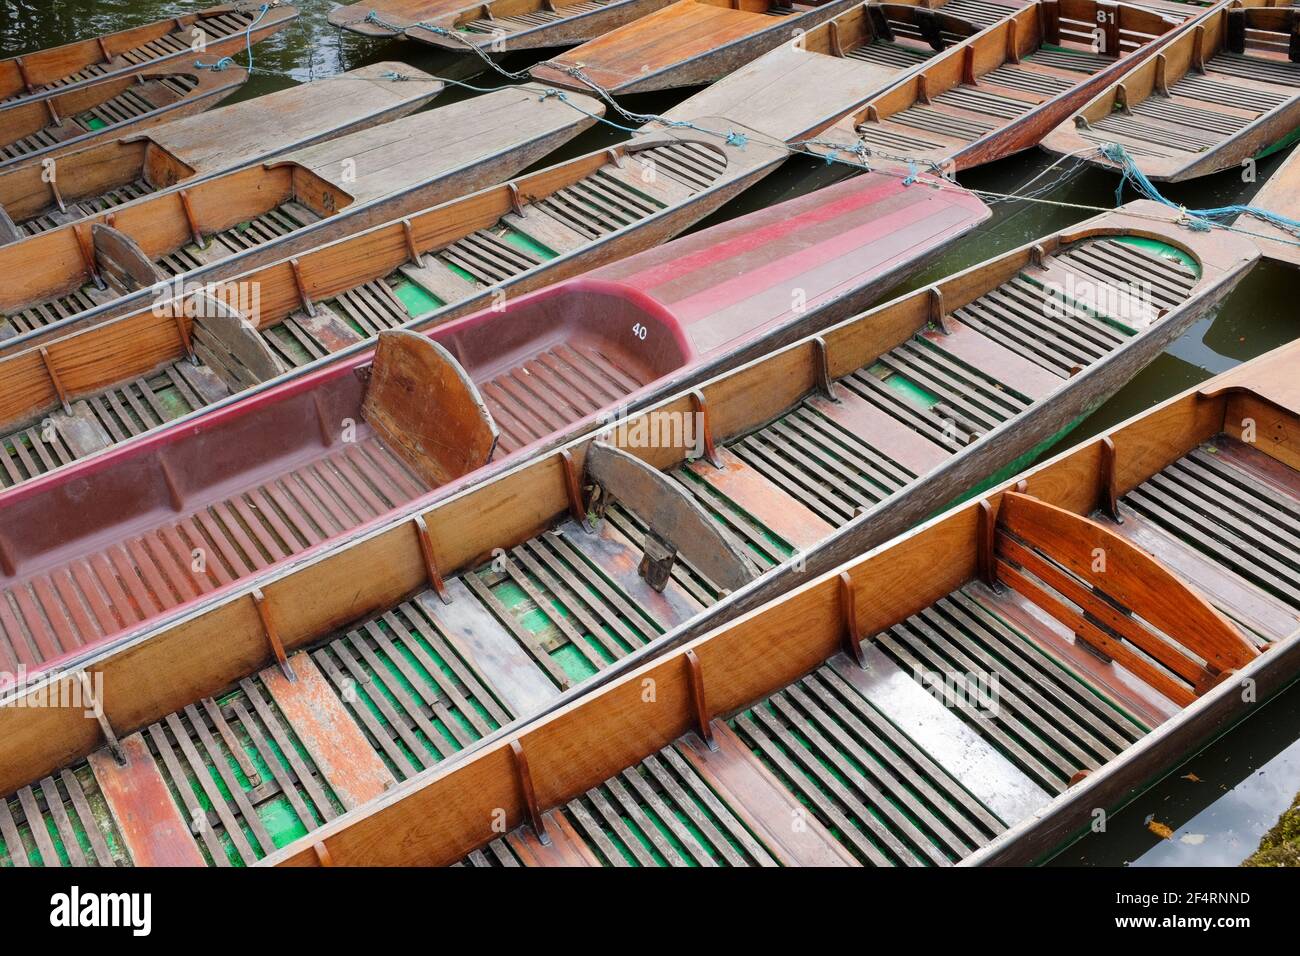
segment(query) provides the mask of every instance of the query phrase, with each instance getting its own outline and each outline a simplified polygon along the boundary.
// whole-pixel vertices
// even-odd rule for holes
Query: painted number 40
[[[648,328],[639,322],[633,325],[632,330],[634,337],[641,341],[647,340]]]

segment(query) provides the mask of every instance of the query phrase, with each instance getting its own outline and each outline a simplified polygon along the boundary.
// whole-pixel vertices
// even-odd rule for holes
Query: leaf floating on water
[[[1194,773],[1190,772],[1180,778],[1194,783],[1200,782],[1200,778]]]
[[[1168,826],[1158,821],[1153,818],[1149,818],[1147,822],[1147,828],[1153,833],[1166,840],[1172,839],[1173,835],[1173,830]]]

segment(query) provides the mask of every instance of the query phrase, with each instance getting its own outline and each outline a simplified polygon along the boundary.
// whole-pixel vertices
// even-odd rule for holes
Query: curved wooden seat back
[[[127,291],[148,287],[158,282],[165,281],[167,277],[145,253],[134,239],[114,228],[100,223],[91,224],[90,231],[96,261],[100,269],[116,278],[118,284]]]
[[[660,471],[622,450],[603,442],[594,442],[586,454],[586,474],[602,489],[601,510],[616,499],[640,518],[663,547],[662,553],[653,553],[647,548],[650,560],[642,565],[641,572],[658,591],[666,584],[666,569],[660,577],[648,572],[657,556],[669,566],[678,554],[721,588],[736,590],[755,578],[755,570],[744,554],[723,534],[719,525],[677,484]]]
[[[444,347],[423,335],[404,330],[391,330],[380,333],[362,408],[363,416],[397,454],[434,488],[486,464],[491,459],[499,432],[478,390],[467,372]]]
[[[1176,703],[1185,706],[1232,671],[1258,656],[1258,650],[1207,600],[1158,561],[1100,523],[1022,494],[1004,494],[995,530],[993,553],[996,578],[1072,629],[1075,634]]]

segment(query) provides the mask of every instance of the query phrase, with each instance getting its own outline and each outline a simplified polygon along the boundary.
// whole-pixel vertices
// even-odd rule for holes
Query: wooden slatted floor
[[[384,278],[373,280],[315,304],[316,316],[299,311],[260,330],[270,349],[287,368],[296,368],[452,304],[465,301],[556,257],[596,243],[618,230],[629,228],[711,186],[725,170],[725,154],[707,145],[676,143],[639,152],[623,169],[611,163],[567,187],[525,207],[523,216],[511,213],[492,226],[467,235]],[[595,399],[623,396],[643,384],[599,354],[538,355],[505,372],[487,386],[494,415],[500,415],[504,432],[502,446],[505,451],[539,438],[537,415],[552,417],[552,408],[593,411]],[[54,437],[57,449],[43,447],[40,422],[0,436],[0,486],[9,487],[81,456]],[[236,251],[265,240],[313,214],[292,202],[259,219],[213,237],[211,249]],[[178,387],[178,400],[155,413],[146,407],[139,416],[141,427],[105,428],[104,442],[112,445],[226,396],[228,389],[186,394]],[[46,323],[84,308],[93,293],[85,290],[26,312],[12,325]],[[193,245],[161,262],[168,269],[179,270],[207,253]],[[91,405],[112,404],[135,386],[126,382],[88,398]],[[153,379],[163,390],[180,369],[180,363]],[[216,370],[202,367],[184,372],[191,378],[213,379]],[[557,404],[549,383],[565,382],[565,401]],[[514,398],[521,375],[529,383],[523,403]],[[647,183],[639,171],[652,164],[657,176]]]
[[[1118,143],[1135,156],[1158,157],[1186,157],[1216,148],[1256,121],[1290,104],[1300,90],[1300,64],[1283,60],[1267,59],[1258,55],[1221,52],[1207,60],[1204,73],[1189,72],[1169,87],[1168,95],[1154,94],[1132,105],[1129,111],[1116,111],[1078,131],[1084,139],[1099,144]]]
[[[77,651],[89,643],[114,634],[237,579],[248,577],[283,559],[388,512],[422,494],[428,488],[374,436],[330,450],[279,475],[188,509],[162,523],[81,554],[77,559],[23,578],[0,591],[0,669],[13,673]]]
[[[188,823],[183,854],[195,862],[250,863],[356,801],[441,761],[519,714],[528,713],[720,599],[720,589],[690,563],[678,561],[663,592],[652,591],[636,571],[647,528],[637,516],[614,504],[593,531],[568,521],[447,580],[449,604],[427,591],[292,658],[301,688],[270,668],[214,701],[201,701],[135,736],[137,752],[123,769],[105,752],[11,798],[1,860],[71,860],[73,841],[87,860],[147,859],[162,851],[143,835],[121,832],[130,799],[117,777],[140,777],[129,792],[181,794],[148,813]],[[521,829],[469,858],[472,864],[761,865],[783,862],[942,866],[958,861],[1084,770],[1118,752],[1155,722],[1118,709],[1080,683],[1078,675],[1031,648],[1006,597],[973,586],[874,639],[875,671],[904,677],[877,688],[835,661],[716,728],[723,747],[715,754],[688,737],[548,815],[557,837],[549,848]],[[722,469],[697,459],[672,473],[761,569],[780,561],[955,452],[974,434],[1024,407],[1033,394],[1121,342],[1123,333],[1093,315],[1034,334],[1019,323],[1020,302],[1043,278],[1103,267],[1148,275],[1165,267],[1142,248],[1104,240],[1069,249],[953,314],[948,335],[934,328],[836,383],[837,401],[812,397],[780,419],[721,447]],[[941,706],[912,674],[955,667],[998,674],[1001,708],[991,721]],[[1276,545],[1250,541],[1255,548],[1295,548],[1300,540],[1300,481],[1286,494],[1237,477],[1239,503],[1250,515],[1267,506]],[[1242,552],[1242,584],[1271,592],[1292,587],[1282,559],[1248,561]],[[989,757],[980,775],[962,771],[943,739]],[[995,335],[1019,341],[1025,353],[999,352],[999,375],[989,363]],[[1174,264],[1161,294],[1173,296],[1191,279]],[[1124,500],[1134,511],[1165,478],[1159,476]],[[269,514],[288,513],[272,496],[244,502]],[[1226,551],[1211,539],[1197,560],[1220,563]],[[312,724],[328,713],[339,733],[328,739]],[[1200,466],[1195,454],[1170,470]],[[990,336],[965,323],[979,316]],[[185,521],[169,533],[193,534]],[[69,586],[50,575],[59,596]]]
[[[929,104],[918,103],[878,121],[869,120],[858,125],[855,132],[867,147],[911,153],[958,148],[967,145],[1016,120],[1025,113],[1113,62],[1114,58],[1069,50],[1039,50],[1016,64],[1005,64],[980,76],[978,85],[962,84],[935,96]],[[950,3],[944,11],[952,12]]]

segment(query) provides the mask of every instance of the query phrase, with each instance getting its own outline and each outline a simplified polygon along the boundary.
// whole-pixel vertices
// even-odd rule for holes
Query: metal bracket
[[[712,431],[709,410],[706,398],[701,390],[697,388],[692,390],[690,394],[694,404],[696,413],[699,417],[703,434],[705,458],[716,468],[722,469],[723,463],[715,448]]]
[[[1101,466],[1099,495],[1102,509],[1108,517],[1122,525],[1123,521],[1118,509],[1117,479],[1116,474],[1117,453],[1113,440],[1108,436],[1103,436],[1100,443]]]
[[[639,574],[644,578],[651,588],[657,592],[663,591],[671,577],[671,573],[677,559],[677,550],[670,544],[663,541],[651,531],[644,536],[644,553],[638,569]]]
[[[718,748],[713,733],[711,723],[711,715],[708,708],[702,673],[702,666],[694,649],[688,649],[683,653],[687,666],[692,708],[694,713],[697,732],[711,752],[716,752]]]
[[[127,763],[118,738],[115,732],[103,711],[102,702],[96,698],[89,677],[85,671],[81,670],[76,673],[84,696],[91,704],[91,709],[105,739],[106,745],[119,766],[125,767]]]
[[[812,340],[814,349],[819,392],[828,400],[838,404],[840,400],[837,393],[835,384],[830,374],[827,342],[822,336],[817,336]]]
[[[269,606],[265,597],[260,588],[255,588],[250,592],[263,627],[264,635],[273,652],[282,672],[287,680],[292,683],[296,683],[296,676],[288,662],[284,647],[271,615]]]
[[[427,581],[445,606],[452,602],[446,590],[445,584],[435,560],[431,537],[424,519],[423,515],[415,515],[412,520],[418,539],[425,568]]]
[[[856,612],[856,598],[854,582],[848,572],[844,571],[839,574],[839,592],[842,626],[843,651],[862,669],[866,669],[866,660],[861,644],[861,637]]]
[[[540,842],[546,846],[551,845],[551,839],[546,829],[544,819],[538,804],[527,759],[519,740],[510,740],[510,746],[521,791],[530,823]]]

